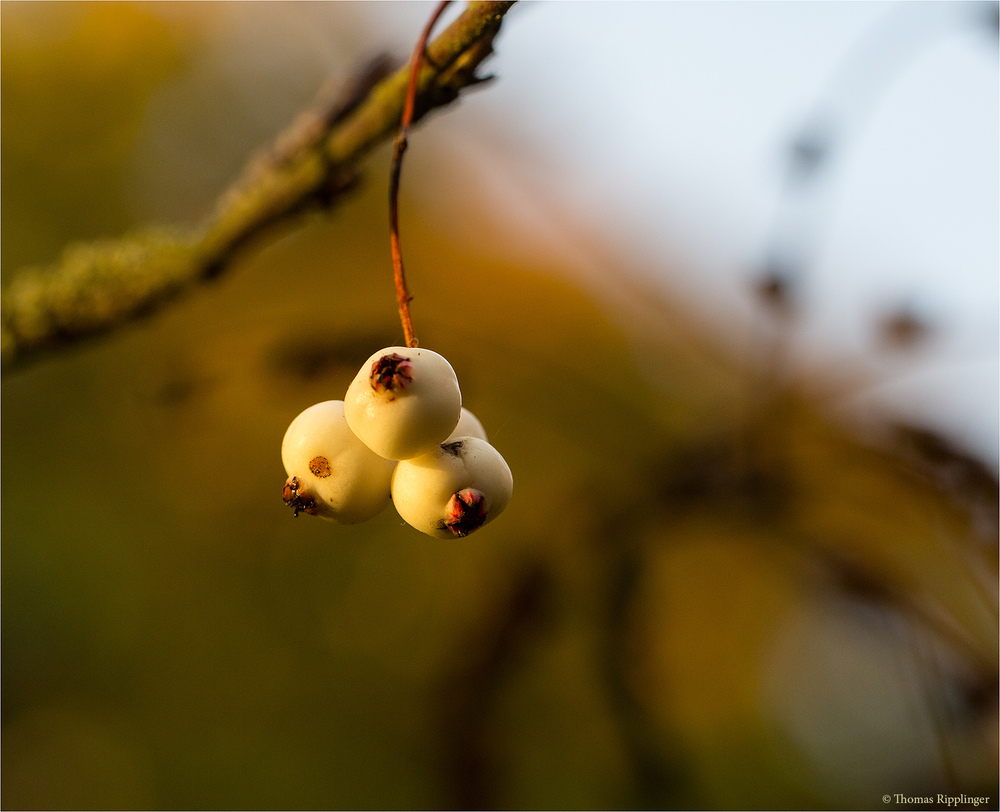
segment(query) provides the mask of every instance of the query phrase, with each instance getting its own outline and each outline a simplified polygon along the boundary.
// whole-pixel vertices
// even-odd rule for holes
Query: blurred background
[[[997,799],[997,528],[1000,157],[997,3],[530,3],[510,11],[487,67],[498,77],[414,130],[403,173],[400,223],[418,337],[453,362],[464,396],[515,473],[515,497],[503,517],[459,544],[423,538],[388,511],[365,525],[342,527],[291,513],[281,504],[280,440],[291,418],[316,401],[341,398],[362,360],[399,340],[385,214],[390,150],[378,149],[352,197],[249,246],[222,278],[149,320],[5,375],[2,386],[3,807],[44,809],[183,808],[913,808],[900,798],[963,794]],[[1,10],[3,285],[22,267],[54,262],[68,243],[115,236],[147,223],[195,224],[251,158],[309,104],[326,81],[342,83],[383,50],[403,62],[433,3],[4,3]]]

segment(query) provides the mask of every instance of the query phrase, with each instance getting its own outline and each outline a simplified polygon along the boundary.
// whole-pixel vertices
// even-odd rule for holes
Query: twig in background
[[[320,129],[313,134],[299,122],[279,138],[270,160],[257,160],[231,189],[221,196],[214,212],[193,230],[151,228],[114,240],[70,246],[56,265],[19,271],[5,291],[0,309],[0,345],[4,374],[50,352],[111,331],[153,313],[199,283],[218,276],[228,268],[236,252],[277,224],[287,222],[304,212],[332,206],[357,183],[362,159],[396,129],[402,115],[411,70],[406,66],[374,85],[359,104],[353,94],[344,108],[319,115]],[[474,2],[426,48],[426,77],[420,84],[413,105],[413,122],[431,110],[453,102],[463,90],[485,80],[475,72],[492,50],[492,43],[512,2]]]

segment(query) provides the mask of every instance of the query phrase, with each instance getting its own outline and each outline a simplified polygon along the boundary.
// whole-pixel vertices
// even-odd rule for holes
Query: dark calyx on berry
[[[301,490],[301,483],[298,477],[290,477],[286,482],[283,489],[283,499],[286,505],[293,509],[293,517],[297,517],[299,511],[312,515],[317,515],[320,511],[315,500],[307,491]]]
[[[452,495],[447,506],[447,517],[442,523],[442,528],[447,528],[457,537],[464,537],[484,524],[488,513],[484,494],[477,490],[466,488]]]
[[[378,392],[385,391],[394,392],[402,389],[412,381],[411,363],[396,353],[391,353],[383,356],[373,363],[370,378],[370,382],[373,389]]]

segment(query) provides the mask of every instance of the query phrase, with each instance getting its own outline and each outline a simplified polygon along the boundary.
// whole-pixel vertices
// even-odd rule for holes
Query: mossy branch
[[[344,98],[329,101],[299,118],[279,139],[268,154],[252,162],[199,226],[185,230],[148,229],[116,240],[70,246],[56,265],[18,271],[0,301],[0,348],[5,373],[54,350],[112,330],[154,312],[198,284],[225,272],[236,252],[272,226],[310,210],[331,206],[356,184],[364,157],[399,128],[409,77],[408,65],[389,75],[385,63],[375,63]],[[480,63],[491,53],[493,41],[512,2],[470,2],[464,12],[428,46],[415,100],[414,121],[456,99],[464,89],[485,80],[477,72]]]

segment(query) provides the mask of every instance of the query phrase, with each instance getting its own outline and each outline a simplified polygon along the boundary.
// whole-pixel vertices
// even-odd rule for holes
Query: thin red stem
[[[395,140],[392,158],[389,195],[390,243],[394,272],[394,278],[400,318],[402,324],[406,346],[415,348],[418,344],[413,328],[409,310],[409,303],[412,299],[406,284],[399,239],[398,216],[398,194],[403,155],[407,147],[407,134],[413,116],[420,69],[427,42],[434,26],[444,10],[450,4],[450,0],[443,0],[438,5],[424,29],[415,47],[411,60],[411,69],[399,134]]]

